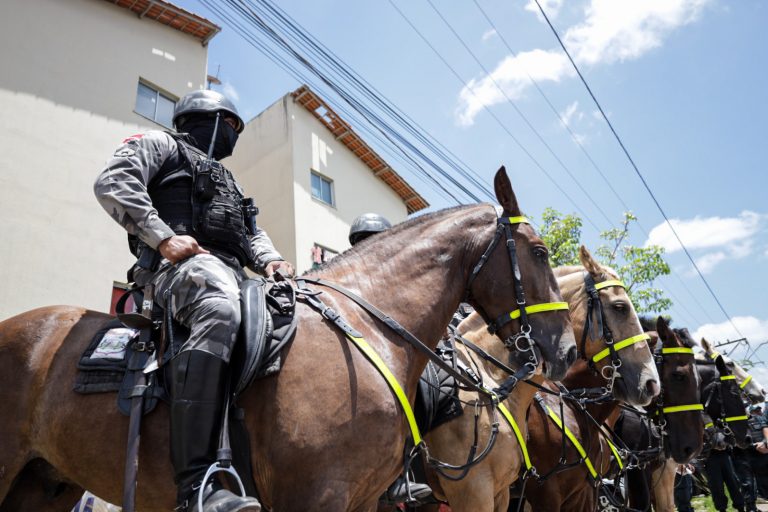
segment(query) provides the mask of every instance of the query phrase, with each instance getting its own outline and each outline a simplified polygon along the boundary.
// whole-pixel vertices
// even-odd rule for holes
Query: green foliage
[[[580,244],[582,221],[578,216],[571,214],[564,216],[559,212],[551,208],[546,208],[542,214],[541,237],[549,248],[550,262],[553,266],[578,265],[579,261],[578,252]]]
[[[638,313],[660,313],[672,307],[672,302],[661,289],[653,286],[655,279],[662,275],[667,275],[672,271],[663,258],[664,248],[659,246],[638,247],[627,243],[631,224],[638,219],[630,212],[625,212],[621,227],[608,230],[601,233],[600,238],[606,242],[597,248],[593,253],[600,263],[613,268],[627,287],[627,291]],[[578,248],[581,244],[580,240],[582,220],[574,214],[564,215],[551,208],[547,208],[542,215],[541,236],[550,248],[550,263],[554,266],[578,264]]]

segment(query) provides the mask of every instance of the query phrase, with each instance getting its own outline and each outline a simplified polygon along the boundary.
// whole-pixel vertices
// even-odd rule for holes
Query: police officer
[[[766,465],[768,458],[765,454],[766,448],[766,439],[768,439],[768,427],[765,423],[761,405],[755,405],[750,408],[750,416],[748,422],[751,437],[753,444],[745,449],[734,447],[732,457],[734,468],[741,485],[741,489],[744,496],[747,512],[757,512],[758,489],[765,488],[766,472]]]
[[[253,212],[243,208],[243,192],[230,172],[217,161],[231,155],[244,124],[235,107],[226,97],[214,91],[203,90],[186,94],[176,105],[173,121],[177,131],[151,131],[126,138],[96,180],[93,190],[102,207],[128,232],[132,250],[139,260],[132,270],[134,279],[139,285],[151,284],[155,301],[168,308],[176,320],[191,330],[188,340],[170,362],[167,375],[170,399],[170,450],[177,488],[177,510],[228,512],[253,512],[262,509],[256,498],[242,498],[212,482],[201,482],[205,472],[214,461],[223,409],[230,357],[240,324],[239,285],[246,276],[244,266],[268,276],[279,270],[292,275],[293,267],[282,259],[265,232],[248,221]],[[197,510],[198,489],[204,496],[203,510]]]
[[[420,483],[410,483],[402,474],[393,484],[391,484],[383,498],[385,502],[397,504],[409,501],[409,496],[415,503],[425,499],[432,494],[432,490],[428,485]],[[391,228],[391,223],[384,217],[378,214],[372,213],[367,213],[361,215],[354,220],[350,228],[349,237],[350,244],[353,246],[371,236]]]

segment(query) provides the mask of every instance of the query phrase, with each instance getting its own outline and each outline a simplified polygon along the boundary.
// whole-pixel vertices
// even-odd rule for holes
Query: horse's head
[[[735,377],[738,384],[745,398],[754,404],[762,404],[766,399],[767,394],[762,385],[758,382],[737,363],[724,356],[722,357]],[[718,354],[712,344],[704,338],[700,342],[708,358],[713,358],[714,355]]]
[[[576,357],[576,346],[567,307],[563,302],[558,285],[548,261],[548,248],[523,216],[503,166],[496,174],[494,183],[497,198],[503,210],[493,231],[486,230],[482,239],[478,239],[475,257],[480,261],[467,263],[474,266],[468,279],[467,289],[469,301],[489,324],[489,329],[502,339],[512,352],[512,358],[519,364],[536,364],[543,361],[543,370],[548,379],[560,380]]]
[[[656,323],[656,331],[662,343],[656,351],[656,358],[661,380],[662,391],[650,412],[655,415],[667,435],[665,447],[677,463],[686,463],[699,453],[702,446],[703,425],[701,418],[701,399],[699,387],[700,380],[693,350],[694,343],[685,329],[670,329],[669,324],[663,317],[659,316]]]
[[[718,375],[709,378],[702,392],[702,399],[704,403],[705,411],[713,420],[716,426],[720,428],[728,438],[732,436],[737,446],[741,448],[747,448],[750,444],[748,421],[748,413],[742,399],[741,391],[735,378],[721,355],[716,355],[714,359]]]
[[[636,405],[647,405],[659,392],[659,378],[648,342],[649,336],[644,333],[633,305],[624,287],[614,270],[599,264],[583,245],[579,254],[583,266],[564,267],[558,271],[561,288],[571,308],[571,317],[581,335],[579,341],[579,355],[596,372],[600,374],[617,399]]]

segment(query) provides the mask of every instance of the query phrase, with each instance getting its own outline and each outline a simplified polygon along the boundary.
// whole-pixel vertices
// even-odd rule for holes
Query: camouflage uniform
[[[166,291],[170,299],[169,307],[175,319],[191,331],[189,339],[181,350],[202,350],[228,362],[231,349],[235,341],[240,323],[239,283],[247,277],[238,260],[225,252],[201,244],[213,254],[199,254],[173,265],[164,259],[155,273],[136,267],[133,275],[138,284],[154,283],[155,287],[155,300],[166,307]],[[172,228],[161,219],[149,196],[148,187],[168,158],[178,157],[178,143],[170,134],[160,131],[152,131],[132,136],[123,141],[96,180],[94,187],[95,194],[102,207],[130,234],[136,236],[149,247],[156,250],[160,242],[176,234]],[[250,268],[261,273],[269,262],[283,259],[263,230],[258,229],[257,234],[249,239],[252,252]]]

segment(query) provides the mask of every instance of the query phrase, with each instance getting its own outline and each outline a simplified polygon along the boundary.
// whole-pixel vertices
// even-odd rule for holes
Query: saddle
[[[144,414],[154,409],[158,401],[167,399],[162,377],[150,379],[147,388],[137,390],[135,384],[139,373],[159,368],[179,351],[189,336],[189,330],[172,319],[170,313],[156,304],[152,314],[150,343],[139,341],[140,329],[124,316],[111,319],[96,333],[79,360],[73,390],[78,393],[87,394],[118,391],[118,409],[128,416],[131,400],[139,390],[144,393]],[[295,291],[290,281],[273,281],[258,277],[245,280],[240,284],[241,326],[231,359],[231,383],[236,397],[254,380],[276,373],[281,369],[281,350],[293,337],[296,331],[295,304]],[[127,291],[121,302],[131,294],[137,304],[141,303],[141,289]],[[153,372],[161,376],[163,372]]]
[[[459,389],[455,378],[445,371],[430,361],[423,372],[418,385],[415,403],[414,413],[420,432],[427,432],[463,414],[463,410],[458,400],[457,401]],[[442,339],[435,351],[442,359],[455,367],[464,366],[457,361],[455,350],[451,344]]]

